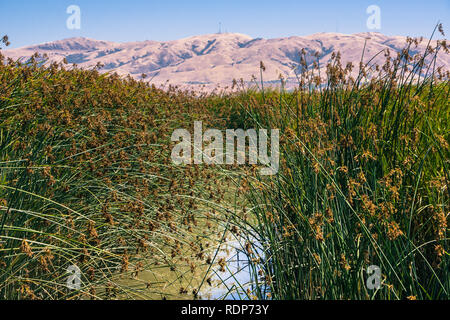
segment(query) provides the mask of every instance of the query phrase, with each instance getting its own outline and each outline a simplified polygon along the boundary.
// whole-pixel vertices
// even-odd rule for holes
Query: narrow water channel
[[[223,244],[216,260],[224,259],[226,263],[225,272],[220,271],[220,266],[216,266],[212,272],[212,280],[215,285],[210,288],[203,288],[201,291],[201,297],[204,299],[219,300],[250,300],[248,292],[253,292],[255,286],[254,279],[253,269],[250,263],[249,258],[244,249],[243,250],[245,241],[233,240]],[[262,256],[262,250],[258,249],[259,256]],[[259,243],[256,243],[255,248],[260,248]]]

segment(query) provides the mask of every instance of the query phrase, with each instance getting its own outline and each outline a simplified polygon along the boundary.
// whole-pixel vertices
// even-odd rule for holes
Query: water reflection
[[[201,295],[203,299],[220,300],[248,300],[254,297],[255,289],[258,285],[255,280],[257,276],[253,266],[250,262],[247,253],[244,248],[247,240],[234,240],[223,244],[216,260],[224,259],[226,263],[224,266],[225,272],[220,271],[220,266],[215,267],[212,272],[213,276],[211,278],[214,285],[210,288],[202,288]],[[261,246],[255,241],[252,246],[258,257],[263,257]]]

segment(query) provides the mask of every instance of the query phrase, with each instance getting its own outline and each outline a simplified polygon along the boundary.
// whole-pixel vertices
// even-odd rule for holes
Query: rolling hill
[[[138,79],[146,74],[146,80],[159,85],[168,82],[180,86],[204,86],[210,89],[219,85],[222,87],[231,85],[233,79],[242,79],[246,82],[250,81],[253,75],[259,76],[260,61],[264,62],[266,69],[264,79],[268,84],[278,82],[281,73],[290,87],[296,84],[295,68],[299,65],[299,53],[304,47],[306,51],[308,63],[317,59],[313,56],[317,51],[321,70],[325,75],[325,68],[333,52],[340,51],[343,64],[350,62],[358,66],[364,50],[364,63],[376,56],[370,63],[382,65],[385,60],[384,52],[389,48],[392,57],[406,46],[407,37],[397,36],[388,36],[378,33],[362,33],[350,35],[335,33],[320,33],[308,36],[271,39],[253,38],[246,35],[235,33],[225,33],[196,36],[178,40],[162,42],[150,41],[120,43],[81,38],[73,38],[15,49],[4,50],[3,55],[13,59],[27,59],[36,52],[47,55],[50,62],[60,62],[66,59],[68,63],[77,65],[82,68],[90,68],[99,63],[103,64],[102,72],[116,72],[121,75],[130,75]],[[450,58],[448,54],[440,53],[435,64],[448,70],[450,66]],[[413,46],[411,53],[424,52],[429,41],[424,40],[417,47]]]

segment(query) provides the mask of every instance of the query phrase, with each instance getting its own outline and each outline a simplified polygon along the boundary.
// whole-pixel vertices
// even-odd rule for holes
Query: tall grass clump
[[[236,222],[250,232],[254,245],[263,247],[263,255],[257,250],[249,250],[256,281],[255,295],[261,298],[271,297],[277,299],[444,299],[450,298],[449,207],[449,71],[436,68],[437,54],[447,55],[450,49],[446,41],[430,42],[425,52],[413,54],[419,39],[409,39],[405,49],[393,57],[385,51],[386,63],[382,66],[361,63],[356,73],[352,64],[342,65],[339,53],[335,53],[326,67],[325,75],[314,57],[302,52],[298,72],[299,87],[293,92],[271,91],[241,95],[240,101],[229,108],[233,114],[246,114],[248,125],[282,129],[280,174],[272,177],[248,176],[247,193],[254,219]],[[381,269],[381,287],[373,289],[367,286],[368,268],[373,265]]]
[[[26,62],[7,60],[0,56],[0,299],[60,299],[171,298],[164,290],[168,285],[168,274],[174,274],[171,281],[180,283],[208,260],[207,244],[212,246],[216,234],[211,210],[198,204],[205,197],[209,202],[220,201],[221,190],[206,190],[203,182],[211,179],[211,172],[194,167],[173,167],[170,158],[170,136],[174,128],[182,127],[193,117],[208,118],[205,108],[205,99],[173,88],[163,91],[145,83],[111,74],[100,74],[97,69],[85,70],[54,63],[50,65],[36,55]],[[77,266],[81,272],[81,289],[76,291],[67,286],[70,266]],[[185,286],[179,290],[181,294],[188,294]],[[143,271],[147,272],[147,278],[138,277]],[[181,266],[188,266],[188,273]]]

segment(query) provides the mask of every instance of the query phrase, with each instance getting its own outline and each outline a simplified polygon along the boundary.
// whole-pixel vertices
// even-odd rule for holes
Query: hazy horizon
[[[78,39],[82,39],[94,41],[101,41],[114,43],[119,44],[124,44],[136,42],[140,42],[151,41],[164,43],[165,42],[171,42],[193,38],[200,37],[204,37],[216,35],[237,35],[248,36],[252,39],[257,40],[255,39],[274,40],[279,39],[296,37],[303,38],[321,34],[330,34],[353,35],[365,33],[376,33],[380,34],[384,36],[390,36],[382,32],[376,31],[367,31],[365,32],[350,33],[334,32],[318,32],[305,35],[292,35],[288,36],[265,38],[267,37],[260,37],[254,38],[247,34],[238,32],[226,32],[206,33],[194,35],[187,36],[180,38],[174,39],[160,40],[148,39],[144,40],[120,41],[115,41],[98,38],[94,38],[82,36],[76,36],[59,39],[54,40],[50,41],[31,43],[27,45],[19,47],[9,46],[4,48],[4,50],[10,50],[26,48],[40,45],[45,44]],[[436,31],[433,39],[438,39],[440,35],[438,31]],[[403,35],[391,35],[394,36],[399,36],[404,37]],[[423,39],[427,39],[426,37]]]

